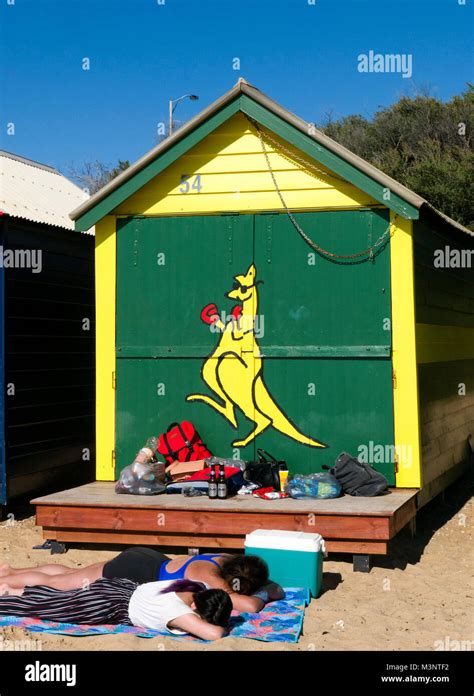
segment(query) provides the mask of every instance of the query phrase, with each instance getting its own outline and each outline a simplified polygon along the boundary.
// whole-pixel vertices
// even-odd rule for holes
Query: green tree
[[[370,121],[359,115],[351,115],[336,121],[328,120],[321,126],[321,130],[331,137],[429,201],[432,205],[457,221],[474,230],[474,157],[473,150],[474,116],[474,87],[470,84],[465,92],[445,103],[423,94],[412,98],[404,97],[389,107],[377,112]]]

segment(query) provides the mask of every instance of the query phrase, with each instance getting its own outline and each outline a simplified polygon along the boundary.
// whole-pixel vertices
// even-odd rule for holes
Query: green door
[[[215,303],[222,320],[233,305],[224,295],[232,289],[232,277],[249,264],[253,254],[253,216],[226,215],[214,216],[162,218],[129,218],[119,221],[117,240],[117,294],[116,443],[117,473],[133,460],[135,453],[150,435],[162,433],[173,421],[189,420],[194,423],[204,441],[213,452],[221,456],[231,457],[235,454],[231,444],[238,433],[251,429],[252,425],[241,412],[235,412],[238,428],[233,428],[228,419],[232,414],[224,409],[225,402],[202,377],[203,366],[207,363],[206,378],[217,391],[220,387],[211,380],[217,379],[218,358],[207,360],[214,350],[220,334],[200,318],[204,306]],[[241,452],[247,459],[255,456],[253,443]],[[237,354],[227,354],[228,362],[240,362]],[[198,399],[199,394],[211,400],[207,403]]]
[[[151,434],[162,432],[174,420],[191,420],[211,450],[220,456],[254,458],[256,447],[263,447],[288,462],[290,470],[304,472],[320,471],[322,464],[331,464],[342,449],[358,454],[393,444],[393,418],[391,393],[390,270],[388,246],[371,262],[347,264],[333,262],[312,253],[284,214],[157,218],[131,218],[120,222],[117,252],[117,471],[129,463],[141,443]],[[383,212],[366,211],[305,213],[296,216],[305,231],[323,247],[343,254],[367,248],[385,229],[389,220]],[[374,464],[394,482],[394,465],[383,457]],[[215,311],[211,304],[217,305],[219,323],[208,324]]]
[[[255,230],[255,262],[258,277],[263,281],[259,291],[262,329],[260,343],[265,383],[275,402],[304,438],[284,426],[281,430],[271,426],[259,436],[257,444],[289,462],[290,468],[304,473],[320,471],[322,464],[331,465],[342,450],[367,458],[394,483],[392,376],[391,354],[390,265],[388,244],[374,260],[360,263],[328,259],[317,254],[302,240],[286,214],[270,214],[257,216]],[[303,231],[321,247],[340,255],[353,254],[368,248],[388,227],[388,213],[380,211],[349,211],[303,213],[295,216]],[[325,449],[303,443],[307,436],[326,445]]]

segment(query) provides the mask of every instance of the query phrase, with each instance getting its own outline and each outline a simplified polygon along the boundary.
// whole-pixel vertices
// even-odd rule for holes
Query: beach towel
[[[266,605],[262,611],[254,614],[233,612],[231,619],[228,637],[237,638],[247,638],[270,642],[297,642],[302,630],[305,607],[309,604],[310,598],[309,590],[304,588],[285,588],[285,598]],[[86,636],[110,634],[129,634],[144,638],[166,637],[178,640],[197,640],[201,642],[206,642],[188,635],[182,636],[124,625],[104,625],[94,626],[52,622],[33,618],[5,617],[0,617],[0,626],[13,626],[23,628],[32,632],[40,632],[72,636]]]

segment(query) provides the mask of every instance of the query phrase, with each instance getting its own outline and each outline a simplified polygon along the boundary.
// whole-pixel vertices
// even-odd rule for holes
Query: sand
[[[370,574],[353,573],[350,556],[330,556],[324,565],[323,593],[306,611],[303,634],[297,644],[274,644],[246,639],[227,638],[206,646],[205,650],[399,650],[474,649],[473,581],[472,504],[473,476],[465,477],[419,512],[415,539],[405,530],[393,541],[390,557],[376,559]],[[47,550],[32,550],[33,545],[42,543],[41,529],[36,526],[30,510],[0,524],[0,563],[6,562],[18,567],[57,562],[74,568],[112,558],[121,548],[74,546],[62,555],[51,556]],[[78,638],[28,633],[20,628],[0,629],[4,640],[39,640],[41,650],[203,650],[202,645],[165,638],[143,639],[133,636],[116,635]]]

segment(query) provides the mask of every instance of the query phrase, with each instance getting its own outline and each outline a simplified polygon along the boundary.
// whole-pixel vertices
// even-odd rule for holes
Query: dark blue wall
[[[4,385],[14,385],[14,391],[4,393],[6,495],[7,502],[16,497],[35,497],[40,493],[68,488],[93,480],[95,461],[95,310],[94,283],[94,240],[91,236],[5,216],[3,230],[5,249],[42,249],[42,269],[39,274],[23,268],[5,269],[4,280]],[[83,318],[90,318],[90,331],[83,331]],[[84,459],[84,450],[90,450],[90,459]]]
[[[4,269],[0,266],[0,504],[6,503],[6,482],[5,459],[4,414],[4,391],[5,387],[4,374]],[[3,220],[0,220],[0,246],[3,246]]]

